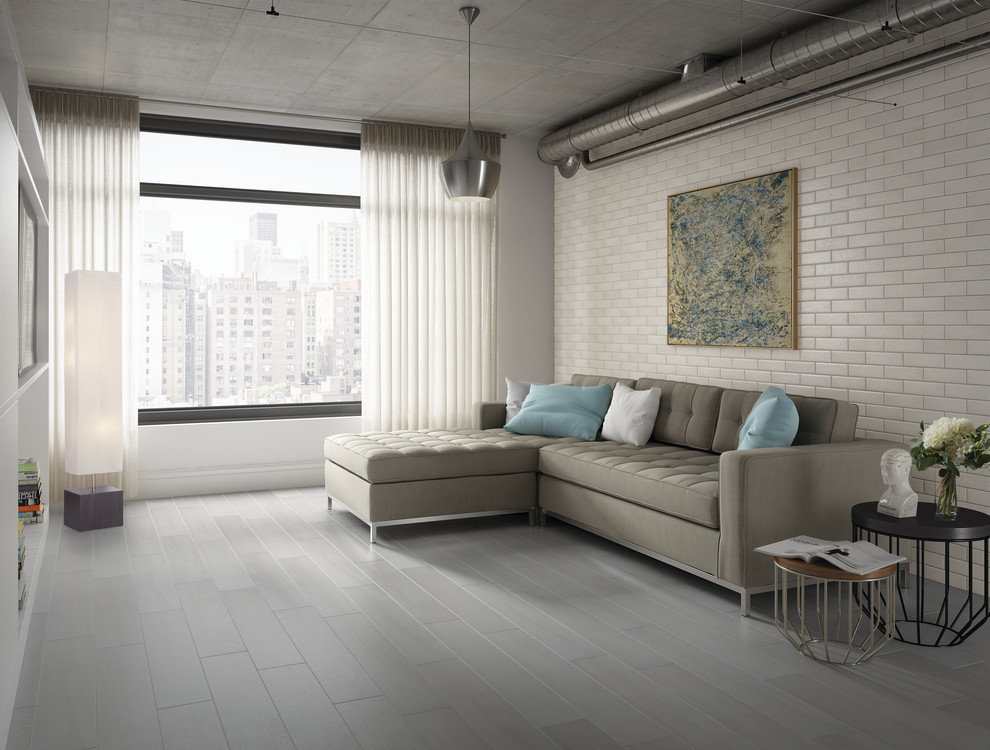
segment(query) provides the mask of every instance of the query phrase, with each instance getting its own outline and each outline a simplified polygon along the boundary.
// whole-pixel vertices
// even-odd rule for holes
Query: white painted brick
[[[951,410],[990,418],[990,116],[990,58],[976,55],[868,88],[871,97],[892,97],[901,107],[840,99],[819,103],[594,172],[581,172],[571,180],[555,177],[556,371],[563,379],[573,371],[643,373],[757,389],[774,381],[793,393],[833,394],[862,404],[858,434],[884,436],[906,444],[917,431],[918,413],[929,419]],[[666,196],[785,167],[798,166],[798,350],[669,347],[665,342]],[[921,42],[900,46],[913,52],[944,37],[925,33]],[[990,477],[981,490],[965,488],[990,508]]]
[[[950,126],[954,132],[962,132],[967,134],[967,147],[975,147],[981,145],[986,145],[990,140],[990,130],[985,123],[979,126],[975,120],[964,120],[947,127],[947,133]]]
[[[960,224],[951,224],[927,226],[922,229],[925,240],[943,240],[966,235],[968,228],[966,224],[958,223]]]
[[[895,332],[903,335],[903,326],[910,325],[923,325],[925,322],[924,312],[915,310],[906,310],[899,312],[887,312],[883,314],[885,328],[875,327],[870,329],[870,335],[876,335],[884,338],[893,337]]]
[[[961,180],[968,176],[965,164],[958,164],[937,169],[931,169],[926,171],[924,177],[926,185],[939,182],[948,182],[954,180]]]
[[[934,407],[929,406],[929,397],[941,397],[944,393],[944,384],[938,383],[929,383],[921,381],[896,381],[902,384],[902,390],[906,393],[925,397],[923,403],[926,408],[930,409]]]
[[[945,308],[945,300],[941,297],[928,298],[918,297],[907,298],[903,301],[904,311],[917,311],[940,310]]]
[[[898,352],[892,352],[872,351],[866,354],[866,362],[868,367],[893,366],[903,366],[905,354]],[[882,372],[868,372],[864,370],[854,369],[850,371],[857,374],[876,376],[882,374]]]
[[[882,232],[872,232],[848,238],[848,243],[850,247],[863,247],[868,248],[872,251],[876,248],[883,247],[883,236]],[[875,222],[869,222],[869,226],[872,228]],[[896,223],[896,220],[892,220],[892,223]]]
[[[960,370],[953,370],[945,368],[925,368],[924,374],[925,380],[937,380],[945,384],[961,384],[966,382],[966,371]]]
[[[947,414],[960,414],[965,413],[967,406],[965,399],[955,399],[926,395],[925,400],[925,408],[937,412],[944,412]]]
[[[833,251],[832,255],[833,261],[863,262],[867,255],[865,248],[856,247]]]
[[[923,313],[925,325],[957,326],[961,325],[965,325],[970,322],[965,311],[929,311]]]
[[[848,390],[864,389],[866,386],[866,379],[862,378],[838,375],[832,375],[830,379],[832,387]]]
[[[862,180],[849,185],[849,195],[872,195],[883,190],[883,183],[882,179],[877,179],[867,178],[865,174]]]
[[[868,299],[864,300],[865,304],[867,310],[874,311],[894,312],[903,310],[904,304],[903,299],[889,298],[891,299],[882,298],[877,299]]]
[[[990,114],[990,102],[986,99],[978,100],[965,106],[966,116],[970,118],[975,118],[984,117],[988,114]]]
[[[948,341],[926,340],[924,348],[925,352],[944,354],[962,354],[967,353],[967,342],[963,341]]]
[[[865,353],[849,351],[828,351],[828,354],[831,361],[836,362],[843,362],[852,365],[862,363],[865,359]]]
[[[898,406],[905,409],[905,417],[910,418],[907,409],[922,409],[924,402],[923,396],[917,394],[897,393],[889,393],[883,393],[884,403],[894,406]],[[904,434],[913,436],[916,430]],[[921,420],[919,418],[914,424]]]

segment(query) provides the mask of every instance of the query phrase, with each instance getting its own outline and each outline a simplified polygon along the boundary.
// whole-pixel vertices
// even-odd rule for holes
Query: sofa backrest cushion
[[[798,431],[792,445],[803,445],[850,441],[854,439],[858,410],[856,404],[825,398],[788,395],[798,409],[799,421]],[[711,450],[719,453],[737,449],[741,428],[753,406],[760,396],[760,392],[725,389],[722,396],[715,433]]]
[[[587,441],[594,441],[600,430],[612,398],[612,387],[607,384],[591,387],[579,387],[568,385],[545,385],[533,384],[518,414],[506,423],[505,430],[519,434],[558,437],[572,437]]]
[[[707,451],[711,450],[722,391],[720,387],[641,377],[636,383],[636,390],[647,390],[654,387],[661,389],[661,400],[652,440]]]
[[[799,416],[796,406],[779,386],[768,386],[754,404],[740,430],[737,449],[742,450],[769,447],[784,447],[792,445],[799,426]]]
[[[573,374],[571,378],[571,385],[585,387],[596,386],[606,384],[613,387],[618,383],[624,384],[631,388],[635,386],[635,379],[619,378],[610,376],[606,376],[582,374]]]

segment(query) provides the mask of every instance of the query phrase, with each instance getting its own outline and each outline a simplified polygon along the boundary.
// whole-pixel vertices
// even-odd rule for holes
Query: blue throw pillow
[[[790,446],[798,430],[799,418],[796,406],[779,387],[771,386],[766,389],[753,406],[740,432],[738,446],[740,450],[759,448]]]
[[[565,385],[541,385],[533,384],[518,414],[505,425],[505,429],[520,434],[540,435],[554,437],[573,437],[588,441],[595,441],[611,401],[612,389],[609,385],[585,387]]]

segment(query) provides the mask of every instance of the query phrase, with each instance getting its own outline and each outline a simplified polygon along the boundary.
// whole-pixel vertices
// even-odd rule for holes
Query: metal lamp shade
[[[96,271],[73,271],[65,275],[65,363],[65,471],[74,475],[113,473],[122,471],[123,449],[121,277],[119,273]]]
[[[447,197],[452,200],[468,202],[490,200],[497,189],[500,173],[500,165],[487,156],[476,141],[472,125],[468,123],[462,142],[453,155],[441,163],[440,168],[442,181]]]

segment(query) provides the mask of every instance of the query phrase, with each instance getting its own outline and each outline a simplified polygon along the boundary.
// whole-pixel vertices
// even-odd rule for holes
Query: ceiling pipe
[[[547,135],[539,142],[538,155],[541,160],[557,167],[563,177],[574,176],[581,162],[587,162],[587,151],[645,131],[679,118],[796,78],[844,60],[990,9],[990,0],[871,0],[848,11],[842,20],[829,18],[716,64],[704,73],[660,88],[593,115]]]
[[[573,170],[568,174],[564,174],[563,167],[557,166],[563,176],[570,177],[582,166],[589,170],[595,170],[622,162],[748,123],[856,89],[952,60],[978,50],[990,48],[990,32],[953,43],[933,51],[921,53],[913,57],[806,92],[773,103],[677,134],[637,146],[591,161],[586,153],[581,157],[571,157],[567,165]]]

